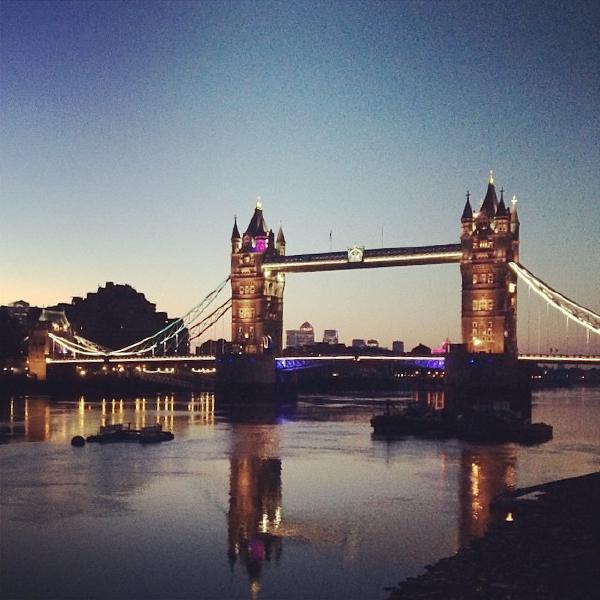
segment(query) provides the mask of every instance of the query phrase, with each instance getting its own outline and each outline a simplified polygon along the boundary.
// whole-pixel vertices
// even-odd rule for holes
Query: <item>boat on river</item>
[[[442,411],[432,411],[411,406],[399,411],[387,409],[384,414],[372,416],[371,423],[376,437],[399,438],[407,435],[425,437],[453,437],[466,441],[477,443],[503,443],[514,442],[524,444],[539,444],[551,440],[553,436],[553,427],[545,423],[533,423],[499,411],[472,411],[453,419],[445,417]]]
[[[537,444],[547,442],[553,438],[553,427],[545,423],[532,423],[527,420],[517,419],[506,413],[492,411],[474,412],[467,415],[461,415],[456,421],[456,437],[462,440],[478,443],[497,443],[514,442],[524,444]]]
[[[413,435],[425,437],[451,437],[454,433],[453,424],[446,419],[442,411],[433,411],[427,407],[417,404],[411,404],[401,409],[396,409],[389,402],[384,414],[373,416],[370,421],[374,431],[374,435],[378,437],[401,437],[407,435]]]
[[[150,426],[143,427],[140,429],[132,429],[130,422],[126,427],[122,424],[117,424],[102,426],[97,434],[86,437],[86,442],[111,443],[122,443],[133,442],[145,444],[169,441],[174,440],[174,433],[167,431],[163,431],[161,423]]]

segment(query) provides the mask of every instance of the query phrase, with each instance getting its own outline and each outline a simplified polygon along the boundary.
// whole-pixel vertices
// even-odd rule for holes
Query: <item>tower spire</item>
[[[470,202],[470,192],[471,191],[467,190],[466,197],[466,201],[463,212],[461,217],[461,221],[464,220],[468,220],[473,218],[473,214],[472,209]]]
[[[496,216],[501,217],[509,216],[507,215],[509,214],[505,204],[503,195],[504,193],[504,189],[502,188],[500,192],[500,200],[498,204]]]
[[[281,224],[280,224],[277,236],[277,243],[280,244],[285,244],[286,242]]]
[[[489,175],[487,192],[480,209],[480,212],[484,212],[490,218],[494,216],[496,212],[498,206],[498,202],[496,194],[494,182],[493,171],[490,170],[490,175]]]
[[[237,224],[237,215],[234,215],[234,224],[231,237],[232,242],[234,240],[241,239],[241,238]]]

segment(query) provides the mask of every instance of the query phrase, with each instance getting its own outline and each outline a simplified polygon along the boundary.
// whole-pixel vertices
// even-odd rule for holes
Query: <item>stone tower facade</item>
[[[235,220],[231,240],[232,329],[233,351],[245,354],[280,354],[282,349],[283,317],[283,297],[285,278],[284,273],[274,273],[263,270],[262,263],[272,255],[285,255],[285,239],[281,227],[276,240],[272,230],[268,230],[262,211],[262,206],[259,200],[246,231],[241,236]]]
[[[33,325],[29,332],[28,343],[28,367],[30,375],[34,376],[38,381],[45,381],[47,377],[47,357],[54,357],[55,353],[54,343],[50,341],[49,334],[51,332],[70,341],[73,341],[71,326],[63,311],[42,309],[39,319]],[[60,352],[57,356],[61,357]]]
[[[460,267],[462,280],[462,309],[461,313],[462,337],[469,352],[480,352],[517,355],[517,275],[508,267],[509,262],[519,262],[519,221],[516,208],[516,197],[512,202],[512,210],[506,207],[502,191],[498,202],[493,178],[490,174],[487,192],[478,212],[473,212],[468,194],[461,220],[461,235],[462,255]]]

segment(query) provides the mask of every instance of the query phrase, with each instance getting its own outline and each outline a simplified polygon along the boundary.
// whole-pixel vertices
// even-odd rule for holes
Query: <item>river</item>
[[[422,572],[425,565],[450,554],[486,530],[490,517],[487,506],[494,496],[509,489],[600,470],[600,387],[535,391],[533,399],[533,419],[554,425],[554,440],[541,446],[477,445],[451,440],[408,439],[391,442],[372,439],[369,418],[390,400],[402,403],[417,393],[301,396],[296,404],[276,410],[254,410],[250,415],[217,405],[211,393],[95,399],[83,397],[0,397],[0,427],[6,443],[0,446],[0,587],[4,598],[209,599],[386,599],[385,587]],[[70,446],[72,436],[93,434],[102,423],[129,423],[136,427],[158,422],[175,433],[175,441],[149,446],[134,444]],[[420,392],[419,397],[435,404],[444,401],[439,392]]]

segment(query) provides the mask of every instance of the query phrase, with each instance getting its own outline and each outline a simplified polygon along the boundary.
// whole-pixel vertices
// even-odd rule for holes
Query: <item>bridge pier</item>
[[[216,357],[216,378],[217,386],[224,389],[228,387],[233,388],[272,386],[276,384],[276,378],[275,359],[272,355],[262,354],[225,354]]]
[[[216,372],[215,391],[219,400],[230,401],[259,402],[263,401],[276,402],[293,399],[296,395],[296,388],[293,378],[283,379],[277,375],[275,356],[271,354],[226,354],[216,357]]]
[[[469,353],[464,345],[452,345],[445,361],[445,391],[447,412],[453,416],[476,409],[497,410],[508,410],[523,419],[531,419],[531,366],[518,362],[517,355],[481,353]]]

